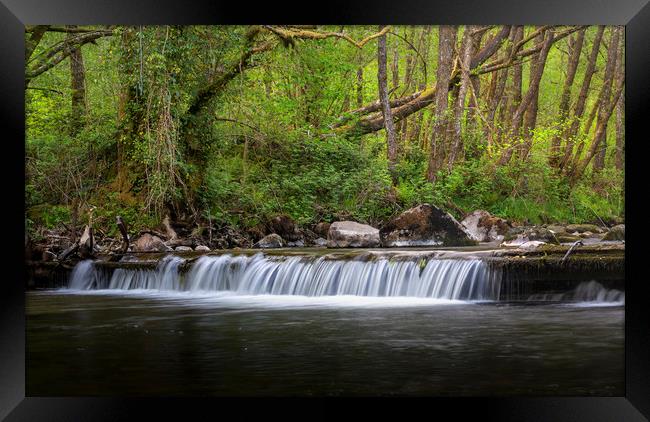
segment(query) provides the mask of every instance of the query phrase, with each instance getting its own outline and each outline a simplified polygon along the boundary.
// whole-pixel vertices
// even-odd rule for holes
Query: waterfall
[[[205,292],[210,291],[228,291],[240,295],[272,295],[337,296],[346,295],[380,297],[412,297],[466,300],[495,300],[499,299],[500,277],[495,277],[483,261],[476,259],[428,259],[418,258],[393,260],[376,257],[369,259],[362,257],[349,260],[327,257],[291,256],[287,257],[269,256],[260,253],[253,256],[236,255],[204,256],[193,262],[187,272],[180,274],[179,267],[184,261],[176,256],[168,256],[161,261],[155,270],[127,269],[119,268],[114,271],[108,283],[93,283],[91,287],[106,286],[110,289],[149,289]],[[90,267],[84,270],[84,278],[98,277]],[[80,266],[87,265],[85,261],[79,264],[74,274],[81,278],[82,274]],[[81,282],[73,277],[70,286]]]
[[[188,275],[187,290],[228,290],[247,295],[269,294],[276,295],[333,296],[345,295],[383,297],[387,296],[424,297],[469,300],[489,300],[498,298],[499,281],[492,281],[486,264],[479,260],[432,259],[427,262],[380,259],[367,261],[355,260],[334,260],[323,257],[315,259],[296,257],[274,260],[259,254],[250,258],[238,256],[202,257],[197,261]]]
[[[180,279],[178,269],[179,265],[185,261],[177,256],[167,255],[158,264],[156,271],[144,270],[136,270],[119,268],[114,271],[109,283],[109,289],[118,289],[122,290],[137,289],[177,290],[180,290]]]
[[[99,287],[98,279],[99,273],[95,270],[94,265],[92,260],[85,260],[78,263],[75,267],[70,277],[70,281],[68,285],[68,289],[81,290],[88,290]]]

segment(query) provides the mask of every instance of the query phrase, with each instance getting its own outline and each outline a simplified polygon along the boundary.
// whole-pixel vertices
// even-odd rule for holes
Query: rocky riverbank
[[[357,248],[452,247],[477,245],[527,251],[526,256],[533,256],[536,251],[555,251],[565,254],[571,244],[578,251],[590,250],[589,245],[624,245],[625,225],[566,224],[523,225],[494,216],[483,210],[475,210],[459,222],[453,216],[430,204],[422,204],[405,211],[379,227],[374,227],[354,221],[322,221],[310,227],[300,227],[290,217],[283,215],[275,216],[265,223],[247,231],[236,230],[229,228],[192,228],[185,224],[164,219],[160,227],[131,234],[118,218],[122,239],[105,236],[101,228],[86,227],[83,236],[78,240],[59,232],[48,232],[38,241],[26,240],[26,260],[34,262],[75,262],[82,259],[104,256],[118,261],[125,255],[135,256],[141,253],[206,253],[212,251],[235,249],[320,248]],[[563,246],[552,250],[551,245]]]

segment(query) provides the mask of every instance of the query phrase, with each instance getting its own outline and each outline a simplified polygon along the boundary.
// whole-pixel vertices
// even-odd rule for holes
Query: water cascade
[[[137,289],[176,290],[181,290],[180,285],[180,279],[178,267],[185,261],[178,257],[169,255],[163,258],[159,263],[156,271],[135,270],[119,268],[115,270],[108,284],[108,289],[118,289],[122,290]]]
[[[191,263],[188,270],[183,273],[179,271],[179,266],[184,263],[183,258],[168,256],[161,260],[155,270],[130,269],[120,268],[114,270],[109,280],[101,280],[102,276],[90,261],[84,261],[78,264],[73,273],[69,287],[73,289],[144,289],[190,291],[229,291],[243,295],[263,295],[337,296],[344,295],[379,297],[412,297],[466,300],[498,300],[500,291],[500,278],[490,271],[486,263],[478,259],[391,259],[379,257],[348,260],[309,256],[268,256],[260,253],[253,256],[236,255],[204,256]]]
[[[596,302],[625,303],[625,291],[606,288],[597,281],[576,282],[574,289],[561,292],[553,291],[546,293],[532,282],[526,287],[539,290],[534,294],[510,294],[515,284],[502,278],[501,272],[483,260],[473,257],[447,257],[414,255],[401,257],[368,254],[351,257],[329,255],[321,256],[309,255],[295,256],[258,253],[252,256],[241,254],[206,255],[189,262],[179,256],[169,255],[161,259],[154,268],[126,263],[110,271],[100,264],[89,260],[78,263],[70,277],[68,288],[76,290],[138,290],[200,292],[228,292],[238,295],[285,295],[318,297],[329,296],[401,297],[480,301],[512,300],[560,302]]]
[[[69,289],[82,290],[98,289],[101,285],[98,280],[100,273],[95,268],[92,260],[85,260],[78,263],[75,267],[70,277],[70,280],[68,285]]]

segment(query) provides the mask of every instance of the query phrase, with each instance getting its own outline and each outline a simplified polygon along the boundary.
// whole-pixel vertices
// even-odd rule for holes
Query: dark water
[[[83,295],[49,291],[27,293],[27,396],[241,395],[288,396],[357,395],[408,395],[429,396],[452,395],[579,395],[624,396],[624,307],[616,306],[469,304],[421,299],[234,297],[196,297],[179,293],[158,297],[148,293],[121,294],[97,292]]]

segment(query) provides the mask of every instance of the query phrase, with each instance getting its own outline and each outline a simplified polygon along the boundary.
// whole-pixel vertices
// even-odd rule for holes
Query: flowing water
[[[480,259],[332,259],[325,257],[238,255],[205,256],[183,269],[184,259],[170,256],[162,259],[155,270],[116,269],[111,275],[98,269],[94,263],[85,260],[74,269],[67,289],[29,292],[27,296],[27,395],[299,395],[585,395],[624,395],[624,292],[606,289],[596,281],[580,284],[574,290],[560,294],[531,296],[527,302],[499,302],[500,279]]]
[[[219,256],[205,256],[198,259],[185,276],[180,274],[179,267],[184,261],[180,257],[168,256],[161,260],[156,270],[116,269],[109,278],[96,269],[92,261],[82,261],[73,271],[69,288],[75,290],[105,289],[116,290],[148,289],[166,291],[202,291],[217,292],[226,291],[244,295],[257,295],[340,296],[345,295],[379,297],[413,297],[472,300],[493,300],[499,297],[500,282],[480,259],[391,260],[386,258],[367,260],[337,260],[324,257],[303,256],[291,257],[271,257],[260,254],[252,256],[226,254]]]

